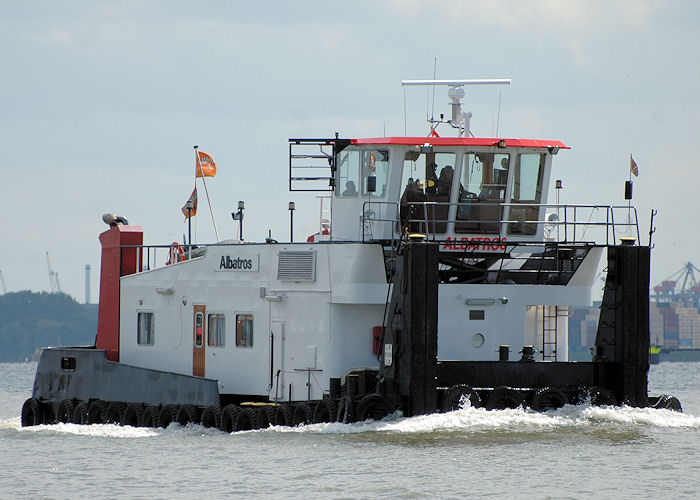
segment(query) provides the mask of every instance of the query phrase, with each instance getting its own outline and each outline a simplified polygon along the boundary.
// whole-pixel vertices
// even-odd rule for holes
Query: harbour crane
[[[49,256],[49,252],[47,250],[46,254],[48,271],[51,293],[62,293],[59,277],[57,272],[54,272],[51,265]]]

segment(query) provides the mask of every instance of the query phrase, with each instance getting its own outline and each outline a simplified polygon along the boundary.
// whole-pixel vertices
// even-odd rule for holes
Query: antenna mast
[[[441,85],[449,86],[448,95],[450,99],[450,105],[452,109],[452,115],[451,119],[446,121],[453,127],[459,129],[459,137],[471,135],[470,126],[471,112],[464,112],[462,109],[462,100],[465,95],[465,91],[462,87],[466,85],[507,85],[511,83],[511,79],[472,79],[450,80],[437,80],[406,80],[402,81],[402,86],[430,85],[434,86]],[[430,122],[442,122],[442,120],[435,120],[431,117]]]

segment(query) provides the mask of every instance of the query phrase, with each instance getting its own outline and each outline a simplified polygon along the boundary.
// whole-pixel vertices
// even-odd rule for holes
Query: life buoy
[[[169,264],[180,262],[185,260],[185,253],[183,247],[176,241],[170,245],[169,259],[166,263],[166,265],[171,265]]]

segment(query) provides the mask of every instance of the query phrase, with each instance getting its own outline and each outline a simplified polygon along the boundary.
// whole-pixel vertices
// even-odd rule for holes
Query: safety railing
[[[439,241],[462,234],[467,235],[483,234],[501,238],[532,241],[539,235],[541,241],[552,241],[565,243],[588,242],[609,245],[623,237],[640,238],[637,210],[631,206],[540,204],[470,202],[457,203],[421,201],[405,203],[400,209],[400,214],[396,224],[401,227],[401,232],[416,232],[424,234],[431,240]]]

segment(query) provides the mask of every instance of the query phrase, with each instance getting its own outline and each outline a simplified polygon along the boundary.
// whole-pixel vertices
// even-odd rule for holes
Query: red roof
[[[421,146],[427,144],[433,146],[459,146],[482,147],[495,147],[499,141],[504,140],[506,147],[517,147],[542,148],[557,147],[561,149],[571,149],[560,141],[507,138],[477,138],[471,137],[467,138],[451,137],[380,137],[374,138],[352,139],[350,143],[360,145],[410,145]]]

